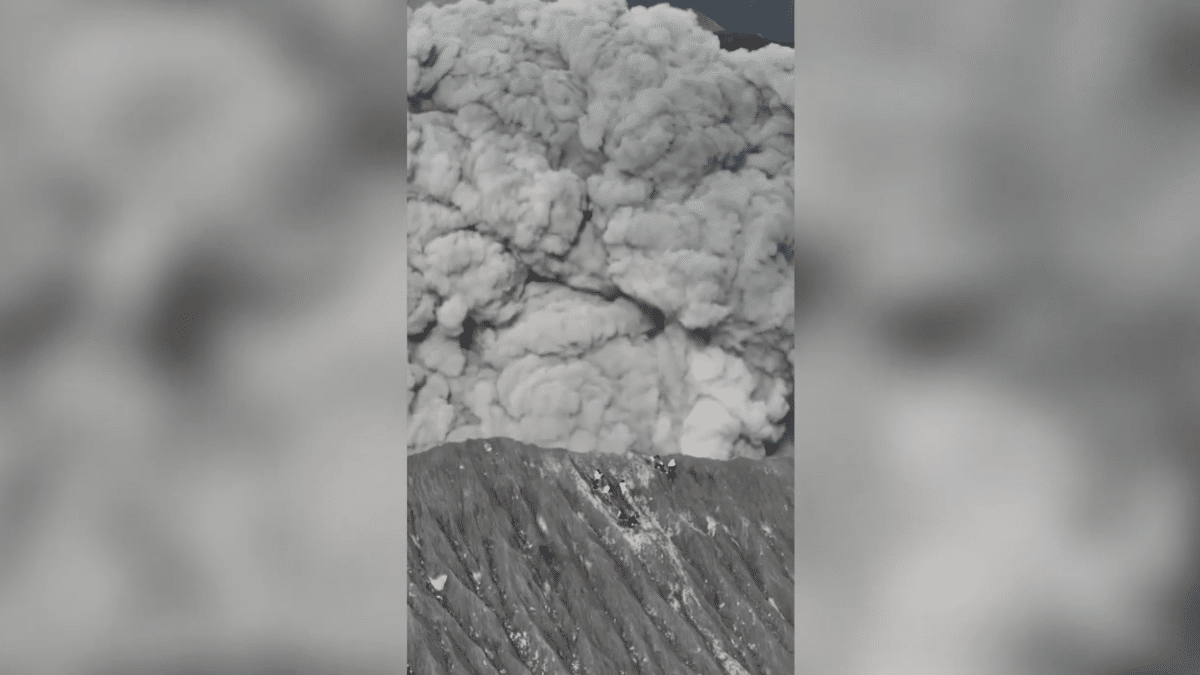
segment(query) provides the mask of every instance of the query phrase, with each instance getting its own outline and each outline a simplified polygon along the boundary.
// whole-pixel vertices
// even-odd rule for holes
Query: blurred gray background
[[[403,655],[403,487],[404,298],[402,7],[386,0],[205,2],[12,0],[0,4],[0,553],[0,673],[398,673]]]
[[[865,674],[1196,673],[1197,498],[1200,494],[1200,78],[1200,4],[1180,1],[1021,0],[886,2],[804,2],[797,25],[798,288],[796,444],[801,504],[798,567],[802,671]]]

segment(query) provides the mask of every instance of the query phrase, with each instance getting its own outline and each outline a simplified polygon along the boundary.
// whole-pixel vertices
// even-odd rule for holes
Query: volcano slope
[[[793,459],[718,461],[675,455],[679,467],[674,480],[652,467],[649,456],[581,454],[495,438],[446,444],[408,458],[408,658],[410,674],[531,675],[569,673],[645,675],[689,673],[731,675],[792,673],[794,652],[793,577]],[[618,525],[619,498],[593,492],[590,478],[597,469],[614,481],[627,480],[630,506],[639,518],[635,528]]]

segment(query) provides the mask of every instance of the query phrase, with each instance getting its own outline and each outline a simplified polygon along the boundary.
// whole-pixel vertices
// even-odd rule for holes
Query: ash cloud
[[[478,437],[503,436],[580,452],[678,452],[714,458],[764,457],[768,448],[791,452],[783,442],[792,389],[794,189],[793,50],[773,45],[754,52],[724,52],[717,37],[698,25],[696,14],[665,6],[628,8],[623,1],[593,3],[504,0],[491,4],[469,1],[410,10],[408,40],[408,198],[409,452]]]

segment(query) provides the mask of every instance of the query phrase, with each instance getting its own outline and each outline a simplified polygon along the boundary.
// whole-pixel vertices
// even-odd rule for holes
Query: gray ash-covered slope
[[[649,457],[574,453],[497,438],[448,444],[408,458],[408,658],[410,672],[420,675],[661,674],[766,675],[792,672],[794,652],[793,577],[793,459],[717,461],[674,455],[678,466],[674,480],[652,466]],[[621,526],[617,500],[592,490],[591,478],[597,469],[614,481],[627,480],[630,506],[639,518],[636,527]]]

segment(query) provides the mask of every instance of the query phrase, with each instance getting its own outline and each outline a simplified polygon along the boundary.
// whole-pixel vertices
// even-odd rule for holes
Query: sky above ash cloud
[[[409,452],[474,437],[502,436],[584,452],[682,452],[707,457],[762,456],[785,434],[792,388],[793,238],[792,50],[775,46],[754,52],[725,52],[692,13],[665,6],[628,8],[623,2],[575,3],[504,2],[427,6],[409,15],[408,40]]]
[[[756,34],[775,42],[789,44],[794,43],[795,21],[795,0],[749,0],[741,2],[728,2],[721,0],[675,0],[667,4],[673,7],[693,11],[700,15],[700,27],[712,32],[722,31],[736,33]],[[450,4],[449,0],[408,0],[408,6],[414,9],[426,4],[442,5]],[[627,0],[630,8],[637,6],[649,8],[663,3],[659,0]]]
[[[719,26],[708,29],[760,35],[765,38],[782,43],[794,43],[795,0],[751,0],[743,2],[731,2],[720,0],[674,0],[670,6],[696,11]],[[640,6],[651,7],[661,0],[629,0],[629,7]]]

